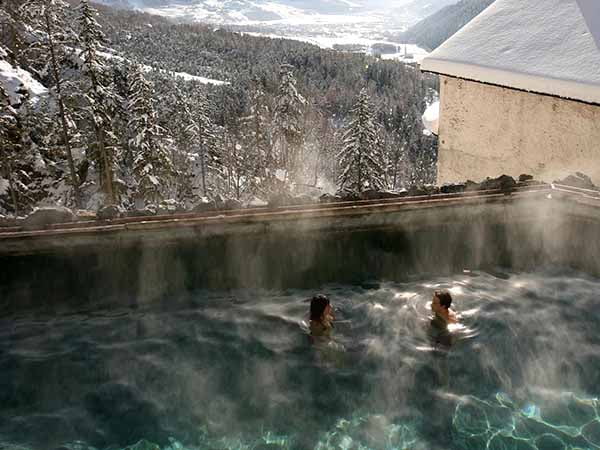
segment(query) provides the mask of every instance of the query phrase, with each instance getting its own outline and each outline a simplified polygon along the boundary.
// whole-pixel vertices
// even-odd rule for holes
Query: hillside
[[[421,114],[436,97],[437,77],[423,74],[415,67],[391,61],[381,61],[367,55],[336,52],[300,42],[245,35],[198,24],[174,24],[162,17],[98,6],[97,10],[71,0],[72,7],[58,1],[54,6],[50,32],[43,16],[20,17],[19,0],[11,0],[0,8],[9,25],[1,38],[3,72],[0,77],[1,143],[8,150],[0,160],[0,214],[25,212],[40,204],[58,204],[94,209],[113,203],[128,209],[159,205],[163,200],[189,209],[208,196],[244,201],[297,191],[303,184],[330,191],[344,186],[341,174],[347,172],[337,157],[344,150],[358,103],[372,116],[369,149],[377,154],[377,179],[364,186],[394,188],[432,181],[438,140],[424,135]],[[8,75],[17,73],[22,81],[29,75],[44,94],[43,101],[35,103],[34,95],[23,95],[16,101],[13,92],[22,91]],[[55,44],[56,62],[49,52],[48,32],[55,34]],[[56,89],[55,69],[62,86]]]
[[[462,0],[456,4],[447,6],[421,21],[412,27],[404,34],[404,38],[417,43],[421,47],[431,50],[435,49],[490,5],[495,0]]]

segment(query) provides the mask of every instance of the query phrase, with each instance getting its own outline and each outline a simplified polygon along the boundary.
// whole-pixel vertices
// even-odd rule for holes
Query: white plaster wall
[[[583,172],[591,177],[595,184],[600,185],[600,107],[572,101],[499,87],[443,76],[441,80],[441,101],[439,135],[440,147],[438,166],[438,183],[456,182],[470,179],[476,181],[505,174],[516,177],[524,173],[530,174],[541,180],[551,182],[577,171]]]

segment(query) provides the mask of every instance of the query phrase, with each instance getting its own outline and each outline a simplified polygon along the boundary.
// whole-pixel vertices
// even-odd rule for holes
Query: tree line
[[[357,55],[322,50],[308,44],[247,36],[197,25],[176,25],[152,16],[92,6],[85,0],[72,4],[59,0],[6,0],[0,7],[0,59],[28,72],[48,89],[45,95],[33,98],[22,87],[16,102],[9,87],[0,83],[0,212],[21,214],[40,204],[60,204],[78,208],[96,208],[115,203],[129,209],[142,208],[168,200],[191,208],[203,197],[221,196],[242,200],[299,192],[308,186],[332,189],[395,189],[413,184],[433,181],[437,141],[423,134],[420,116],[437,88],[437,79],[422,75],[416,68]],[[206,76],[228,82],[223,85],[205,85],[192,76]],[[185,72],[191,76],[178,76],[175,72]]]

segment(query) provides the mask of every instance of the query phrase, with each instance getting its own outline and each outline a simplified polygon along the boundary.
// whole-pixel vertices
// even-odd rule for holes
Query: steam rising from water
[[[0,384],[0,446],[9,443],[37,449],[54,448],[70,441],[69,449],[120,448],[133,444],[135,449],[305,449],[412,448],[416,449],[549,448],[553,445],[600,449],[599,389],[600,383],[600,319],[595,313],[600,280],[575,272],[546,271],[531,274],[463,272],[452,277],[397,283],[369,283],[361,286],[331,285],[323,287],[337,309],[336,346],[311,347],[301,322],[306,321],[308,291],[201,291],[134,308],[121,307],[126,301],[100,308],[66,311],[57,316],[40,310],[23,312],[0,320]],[[431,325],[429,305],[433,289],[451,289],[462,323],[448,332]]]

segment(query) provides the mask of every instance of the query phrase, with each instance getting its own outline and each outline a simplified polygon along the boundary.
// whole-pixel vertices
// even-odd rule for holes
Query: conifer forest
[[[338,52],[295,41],[252,36],[201,24],[176,24],[159,17],[131,11],[119,11],[82,1],[46,0],[3,0],[0,4],[0,69],[15,74],[13,85],[0,87],[0,215],[25,215],[37,206],[55,205],[94,210],[110,204],[134,211],[167,203],[189,210],[208,199],[221,198],[244,204],[267,202],[275,196],[339,191],[398,190],[414,185],[431,183],[435,177],[437,138],[424,131],[421,118],[426,107],[438,97],[438,77],[422,73],[416,66],[356,53]]]

